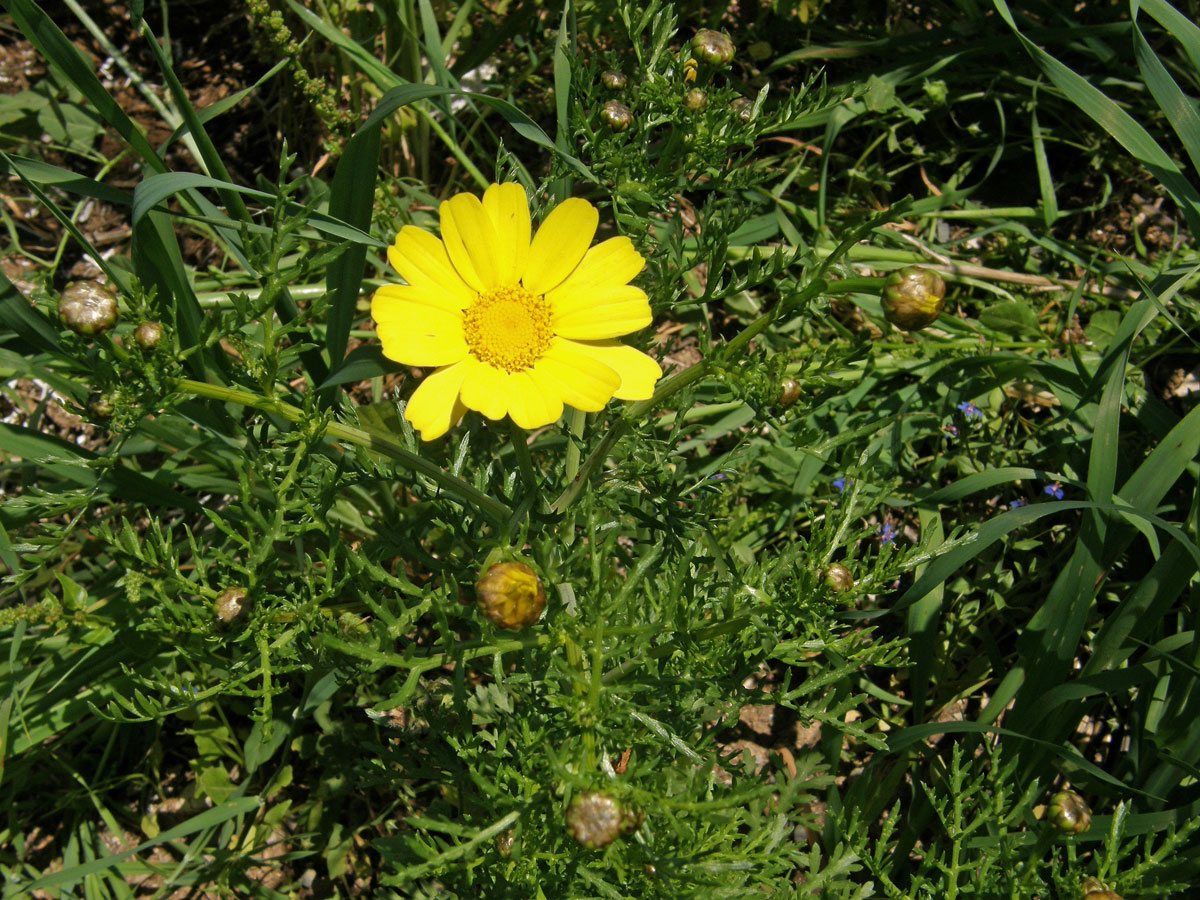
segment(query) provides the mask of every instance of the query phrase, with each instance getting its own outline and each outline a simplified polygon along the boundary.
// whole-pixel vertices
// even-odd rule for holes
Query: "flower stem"
[[[527,493],[541,501],[541,488],[532,461],[524,431],[509,419],[510,429],[510,439]]]
[[[325,434],[333,439],[357,445],[391,458],[405,468],[425,476],[462,503],[479,511],[498,525],[504,525],[513,513],[505,504],[480,491],[464,480],[445,471],[432,462],[416,455],[388,435],[331,421],[324,428]],[[273,398],[239,389],[220,386],[181,377],[174,384],[174,389],[180,393],[232,403],[276,414],[294,423],[304,423],[309,420],[303,410]]]

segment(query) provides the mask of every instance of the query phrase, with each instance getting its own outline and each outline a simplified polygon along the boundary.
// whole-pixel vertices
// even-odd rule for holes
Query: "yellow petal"
[[[510,389],[508,382],[511,376],[506,372],[472,358],[467,362],[468,370],[461,389],[460,398],[465,406],[479,412],[493,420],[499,420],[507,414]]]
[[[423,380],[408,402],[405,411],[405,417],[421,435],[422,440],[429,441],[442,436],[461,418],[465,410],[459,399],[459,392],[467,370],[466,361],[436,370]]]
[[[399,363],[415,366],[443,366],[460,361],[468,355],[468,349],[463,337],[460,323],[455,323],[447,313],[435,313],[418,324],[393,321],[378,325],[377,332],[384,356]],[[445,317],[441,322],[437,317]]]
[[[480,200],[472,194],[461,193],[443,202],[439,208],[442,237],[450,259],[465,282],[480,293],[502,286],[498,264],[501,252],[500,243],[491,219],[484,209]]]
[[[482,204],[490,219],[498,239],[498,266],[501,283],[507,285],[516,284],[524,271],[530,247],[531,226],[527,196],[523,187],[517,183],[492,184],[484,193]]]
[[[405,226],[398,234],[393,244],[388,250],[389,261],[409,285],[432,290],[442,296],[446,304],[463,310],[474,301],[476,294],[461,278],[452,264],[442,241],[431,234],[414,226]]]
[[[379,288],[372,297],[371,314],[377,323],[400,319],[411,321],[412,317],[424,315],[427,308],[454,315],[457,321],[462,322],[462,308],[449,300],[444,292],[434,287],[396,284],[388,284]]]
[[[624,400],[641,400],[651,398],[656,383],[662,374],[659,364],[646,354],[631,347],[612,341],[579,342],[571,341],[574,347],[616,371],[622,381],[614,396]]]
[[[563,402],[554,385],[543,379],[535,379],[530,370],[513,374],[508,383],[509,395],[508,399],[509,415],[519,427],[528,430],[539,428],[554,423],[563,413]]]
[[[592,292],[625,285],[641,271],[645,263],[644,259],[634,248],[628,237],[620,236],[606,240],[588,250],[580,263],[561,284],[547,296],[553,302],[566,302],[567,296],[586,296]],[[563,300],[554,300],[561,294]]]
[[[631,333],[651,324],[652,316],[646,293],[631,284],[593,293],[586,301],[581,297],[569,296],[569,303],[564,304],[565,312],[558,306],[554,307],[553,330],[562,337],[583,340],[595,340],[611,338]],[[561,288],[552,294],[560,294]]]
[[[600,215],[589,202],[578,198],[569,198],[553,210],[534,236],[523,278],[524,287],[534,294],[545,294],[562,283],[581,261],[594,236]]]
[[[594,356],[580,350],[579,345],[571,341],[555,338],[545,356],[532,369],[535,381],[541,384],[554,384],[563,402],[579,410],[594,412],[603,409],[621,384],[621,378],[616,371]]]

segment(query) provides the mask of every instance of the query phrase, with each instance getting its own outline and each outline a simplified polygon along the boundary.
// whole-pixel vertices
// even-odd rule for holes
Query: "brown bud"
[[[753,116],[753,104],[750,100],[740,97],[733,100],[730,107],[736,115],[739,120],[744,123],[749,123]]]
[[[482,613],[498,627],[515,630],[525,628],[537,622],[546,606],[546,593],[540,580],[532,568],[523,563],[508,562],[491,565],[476,584],[477,603]]]
[[[224,624],[230,624],[243,618],[249,613],[250,603],[248,599],[249,591],[243,587],[236,586],[227,588],[221,592],[214,604],[214,608],[217,619]]]
[[[163,327],[158,322],[149,321],[141,324],[134,331],[135,342],[144,350],[152,350],[160,344],[164,333]]]
[[[725,67],[733,60],[735,53],[734,45],[731,39],[723,33],[707,29],[700,29],[694,36],[691,42],[692,50],[695,57],[703,62],[716,67]]]
[[[1081,834],[1089,829],[1091,822],[1091,810],[1081,796],[1072,791],[1060,791],[1051,796],[1047,812],[1047,820],[1060,832],[1066,834]]]
[[[834,563],[827,567],[824,573],[824,579],[826,584],[833,593],[841,593],[852,589],[854,585],[854,577],[847,567],[839,563]]]
[[[618,838],[632,833],[638,828],[643,820],[642,814],[626,808],[615,799],[603,793],[593,791],[577,795],[569,805],[566,815],[566,823],[569,831],[579,844],[589,849],[597,849],[608,845]]]
[[[908,266],[890,274],[885,282],[881,297],[884,314],[888,321],[904,330],[919,330],[933,323],[940,315],[944,307],[945,283],[936,272],[916,266]]]
[[[88,336],[106,332],[116,325],[119,317],[119,309],[117,297],[110,289],[96,281],[86,280],[68,284],[60,296],[58,310],[62,321],[76,334]]]
[[[1081,890],[1084,900],[1123,900],[1122,896],[1115,892],[1108,890],[1101,882],[1094,878],[1088,876],[1083,882],[1081,886]]]
[[[508,829],[496,835],[494,841],[494,845],[498,853],[506,857],[510,856],[511,854],[515,839],[515,833],[513,829]]]
[[[708,104],[708,95],[704,90],[697,88],[693,88],[686,93],[684,100],[685,107],[692,112],[699,112],[704,110]]]
[[[615,132],[622,132],[628,129],[633,123],[633,115],[630,109],[624,104],[616,100],[608,100],[601,109],[601,118],[610,129]]]
[[[602,73],[601,78],[601,82],[607,89],[615,91],[623,90],[627,87],[628,81],[627,76],[623,73],[619,71],[610,70]]]

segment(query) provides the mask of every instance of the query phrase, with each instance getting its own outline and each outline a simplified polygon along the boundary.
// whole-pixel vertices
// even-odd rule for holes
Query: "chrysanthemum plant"
[[[114,199],[104,184],[13,157],[5,162],[94,260],[120,299],[119,322],[78,334],[59,317],[53,270],[45,273],[28,303],[2,278],[7,361],[90,422],[89,449],[43,433],[35,421],[5,428],[24,483],[6,503],[0,545],[11,591],[43,602],[20,607],[9,660],[32,671],[21,690],[48,698],[4,749],[24,766],[14,808],[27,809],[51,767],[27,764],[45,745],[107,784],[150,759],[155,781],[137,787],[165,800],[177,777],[204,811],[178,824],[157,800],[134,817],[146,841],[194,839],[178,867],[156,867],[165,887],[214,883],[235,896],[263,892],[260,867],[279,846],[351,894],[404,897],[901,896],[899,882],[941,886],[967,880],[959,856],[986,809],[1006,835],[983,861],[998,873],[1021,851],[1033,797],[999,790],[985,802],[971,798],[995,771],[954,756],[949,788],[928,788],[926,814],[946,821],[953,863],[904,872],[913,843],[890,804],[909,770],[891,766],[880,721],[886,703],[904,707],[886,673],[923,664],[871,629],[875,600],[931,554],[933,537],[899,545],[879,506],[897,484],[890,426],[905,410],[839,430],[830,412],[859,382],[870,347],[828,315],[831,295],[879,287],[848,268],[848,255],[909,211],[906,202],[830,224],[807,215],[821,163],[782,151],[801,122],[824,118],[860,86],[827,92],[813,74],[780,95],[757,67],[688,44],[668,4],[602,3],[595,19],[624,29],[590,54],[575,53],[577,9],[567,3],[552,49],[553,108],[534,90],[517,103],[465,92],[436,64],[406,84],[382,64],[362,67],[377,100],[325,183],[284,150],[274,183],[248,188],[233,180],[155,37],[139,22],[202,174],[170,170],[34,0],[11,0],[15,22],[127,143],[145,173],[129,201],[131,253],[107,260],[74,225],[57,189]],[[400,130],[425,163],[447,149],[456,165],[424,183],[380,175],[381,134],[393,135],[401,109],[427,126]],[[435,11],[423,3],[383,29],[389,35],[437,34]],[[99,847],[89,795],[63,826]],[[75,885],[97,869],[93,862],[42,876],[38,889]],[[209,268],[184,263],[181,232],[217,249]],[[1034,896],[1044,843],[1011,896]],[[319,34],[361,63],[362,48],[330,25]],[[836,463],[841,487],[814,492],[816,473]],[[611,99],[631,113],[629,121],[602,114]],[[942,551],[968,542],[952,531]]]

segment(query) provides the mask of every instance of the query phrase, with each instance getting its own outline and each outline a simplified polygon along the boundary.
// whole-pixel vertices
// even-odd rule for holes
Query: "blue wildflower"
[[[886,521],[879,530],[879,534],[882,545],[886,545],[894,541],[897,536],[897,532],[891,521]]]
[[[967,401],[963,401],[957,405],[957,409],[964,414],[967,419],[976,418],[984,419],[984,414],[974,403]]]
[[[1022,498],[1018,498],[1011,501],[1010,506],[1011,509],[1016,509],[1027,505],[1028,501]]]
[[[1044,493],[1054,497],[1055,499],[1062,500],[1064,496],[1064,492],[1061,483],[1055,482],[1045,486]]]
[[[854,482],[853,478],[849,479],[843,476],[840,476],[832,481],[833,487],[840,493],[844,491],[848,485],[852,485]]]

